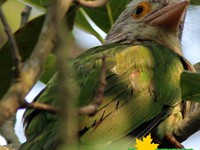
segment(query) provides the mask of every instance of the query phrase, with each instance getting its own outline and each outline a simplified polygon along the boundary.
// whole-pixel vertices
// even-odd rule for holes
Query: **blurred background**
[[[200,62],[200,20],[199,16],[200,12],[200,7],[194,6],[188,8],[188,10],[184,28],[182,44],[184,56],[193,64]],[[82,48],[86,50],[90,48],[101,44],[95,37],[89,34],[83,32],[77,28],[75,28],[73,32],[74,33],[77,45]],[[187,141],[183,142],[183,145],[187,148],[192,148],[195,150],[199,150],[200,148],[200,141],[199,143],[200,136],[200,132],[197,132],[197,133],[190,137]],[[23,132],[23,128],[22,117],[24,110],[22,109],[17,112],[17,123],[15,128],[16,132],[19,137],[21,142],[23,142],[26,140]],[[32,101],[34,97],[38,94],[38,92],[44,88],[45,86],[42,82],[38,82],[31,92],[27,95],[26,100],[30,102]],[[2,145],[6,144],[4,139],[0,136],[0,145]],[[98,28],[98,32],[105,38],[106,34],[100,30]],[[11,13],[9,17],[13,17]],[[33,13],[38,13],[35,11],[33,11]]]

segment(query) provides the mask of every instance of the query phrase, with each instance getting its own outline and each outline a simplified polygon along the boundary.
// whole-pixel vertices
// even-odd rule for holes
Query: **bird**
[[[121,141],[127,138],[131,141],[136,138],[140,138],[152,132],[161,140],[166,133],[172,133],[174,128],[175,124],[184,118],[183,110],[188,102],[182,100],[193,92],[183,92],[181,85],[190,86],[184,83],[185,78],[182,76],[183,72],[190,75],[193,81],[193,74],[188,71],[195,71],[192,66],[183,56],[181,50],[181,46],[178,34],[181,20],[186,11],[188,5],[188,1],[151,0],[132,0],[118,18],[105,39],[105,44],[90,49],[84,52],[74,59],[71,67],[73,71],[72,76],[79,89],[78,100],[78,107],[86,106],[94,101],[99,87],[102,62],[102,58],[105,57],[105,66],[106,64],[105,76],[106,84],[103,97],[102,102],[97,111],[93,116],[81,115],[79,118],[79,139],[80,145],[87,146],[104,146]],[[56,149],[59,144],[61,130],[57,116],[43,111],[30,109],[25,112],[25,130],[27,141],[23,143],[20,149],[24,150],[39,149],[49,150],[50,149]],[[54,106],[58,105],[56,99],[59,94],[63,90],[59,88],[57,74],[49,82],[46,88],[40,95],[35,98],[35,101],[48,104]]]

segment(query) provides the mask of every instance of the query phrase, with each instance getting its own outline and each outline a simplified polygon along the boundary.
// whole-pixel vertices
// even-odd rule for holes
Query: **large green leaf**
[[[0,4],[2,4],[7,1],[5,0],[0,0]]]
[[[182,93],[182,98],[183,100],[187,100],[196,102],[200,102],[200,83],[199,85],[200,81],[200,75],[199,71],[198,73],[186,71],[184,71],[181,75],[181,87],[182,91],[181,95]]]
[[[200,5],[200,0],[190,0],[190,4],[195,5]]]
[[[113,23],[124,9],[130,0],[111,0],[109,1],[108,1],[107,5],[100,8],[94,9],[87,8],[82,8],[77,12],[75,24],[80,28],[91,34],[92,34],[95,36],[102,42],[102,38],[93,26],[92,27],[85,14],[83,13],[85,12],[92,21],[101,29],[106,33],[108,32],[113,24]],[[42,8],[44,9],[45,7],[51,0],[19,0],[27,4],[37,8]]]
[[[102,8],[94,9],[84,8],[84,9],[93,22],[101,29],[106,33],[108,33],[108,32],[113,24],[113,23],[124,9],[125,9],[126,5],[128,4],[130,0],[109,0],[106,6],[100,7]]]
[[[84,11],[81,7],[77,12],[75,21],[75,25],[79,27],[81,29],[93,35],[102,43],[104,42],[102,41],[104,41],[102,37],[91,25],[86,17],[84,13]]]
[[[6,2],[2,4],[2,9],[5,15],[7,21],[12,31],[13,32],[15,32],[18,28],[19,30],[20,24],[20,15],[23,10],[24,6],[24,5],[15,0],[6,0]],[[4,44],[7,38],[7,37],[5,33],[4,28],[1,21],[0,22],[0,47]],[[14,14],[13,12],[14,9]]]
[[[52,0],[18,0],[21,2],[32,7],[34,7],[40,9],[45,9],[46,5],[47,7],[48,5],[51,1]]]
[[[22,59],[24,61],[29,57],[36,43],[42,26],[44,18],[42,15],[41,17],[37,18],[30,22],[24,27],[17,31],[14,35],[16,39],[17,44],[19,48]],[[0,98],[3,96],[9,87],[12,81],[12,62],[10,48],[11,48],[8,42],[1,48],[0,53],[0,94]]]
[[[45,66],[44,71],[40,79],[40,81],[41,81],[46,84],[48,83],[48,82],[56,72],[57,71],[56,68],[56,56],[54,54],[50,54],[47,59],[45,63]]]

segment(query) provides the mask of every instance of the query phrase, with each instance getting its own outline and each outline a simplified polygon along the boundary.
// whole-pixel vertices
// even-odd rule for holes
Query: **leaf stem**
[[[21,22],[20,27],[23,27],[28,21],[31,11],[32,8],[31,7],[27,5],[26,7],[25,5],[25,7],[21,14]]]
[[[37,101],[37,103],[33,102],[31,103],[25,102],[20,108],[35,109],[44,111],[54,114],[60,114],[61,112],[61,110],[60,109],[50,105],[42,103],[38,103]]]
[[[110,24],[112,26],[114,23],[113,19],[112,14],[111,8],[109,2],[107,2],[106,7],[107,11]]]

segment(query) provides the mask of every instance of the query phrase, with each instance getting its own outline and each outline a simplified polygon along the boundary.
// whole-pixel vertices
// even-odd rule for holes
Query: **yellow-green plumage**
[[[181,51],[178,36],[178,28],[181,17],[188,3],[189,2],[183,1],[171,4],[165,0],[157,1],[147,1],[135,0],[130,3],[116,22],[106,38],[106,45],[93,48],[83,53],[74,60],[71,67],[72,71],[72,77],[78,86],[78,107],[84,106],[93,101],[97,92],[100,82],[100,78],[102,62],[102,57],[106,57],[106,85],[103,98],[103,104],[98,108],[98,112],[92,117],[84,116],[80,116],[79,122],[80,128],[80,145],[86,145],[105,146],[113,142],[121,141],[129,136],[133,139],[136,137],[141,137],[151,132],[161,141],[165,133],[173,131],[175,124],[184,117],[185,103],[182,99],[187,100],[197,93],[196,90],[188,92],[182,88],[187,89],[193,86],[198,89],[200,85],[194,84],[189,86],[189,81],[199,79],[199,75],[185,72],[183,70],[192,70],[191,66],[181,55]],[[27,110],[25,114],[27,141],[21,147],[22,150],[41,149],[47,150],[56,148],[59,143],[59,138],[62,131],[58,117],[47,112],[35,110]],[[62,94],[62,89],[60,89],[55,75],[49,82],[44,92],[36,100],[39,102],[57,106],[57,95]],[[174,17],[174,22],[173,22],[169,16]],[[166,11],[166,9],[174,11]],[[148,7],[147,11],[144,10]]]
[[[81,65],[81,69],[85,71],[83,63],[90,64],[90,68],[86,67],[91,71],[85,72],[80,71],[78,77],[82,78],[81,75],[90,77],[89,72],[95,70],[98,75],[100,74],[100,70],[96,68],[95,62],[101,61],[101,56],[105,55],[107,58],[106,65],[107,63],[106,78],[107,84],[104,95],[103,103],[100,107],[98,113],[93,117],[88,117],[84,116],[81,121],[81,125],[90,129],[82,135],[81,141],[84,143],[90,140],[101,137],[103,139],[108,141],[117,140],[131,132],[143,123],[150,120],[163,113],[163,109],[165,106],[166,112],[160,117],[166,117],[170,111],[170,107],[172,107],[181,101],[181,91],[179,83],[180,79],[180,75],[183,70],[183,65],[178,56],[170,50],[162,46],[154,44],[150,44],[142,46],[141,45],[129,46],[118,46],[93,55],[89,55],[85,58],[80,56],[76,61],[77,71]],[[88,93],[96,93],[95,89],[98,89],[98,83],[95,76],[93,82],[94,86],[93,89],[88,91]],[[79,99],[82,101],[91,100],[93,95],[90,97],[86,97],[86,99],[81,95]],[[87,89],[87,82],[80,88]],[[95,48],[90,51],[95,51]],[[97,125],[94,125],[95,120]]]
[[[79,101],[79,106],[86,105],[93,100],[99,86],[101,70],[101,58],[106,55],[106,79],[107,83],[104,94],[103,103],[100,107],[98,112],[94,117],[80,116],[80,127],[81,135],[80,139],[81,143],[85,144],[93,142],[104,143],[119,140],[127,136],[130,132],[137,137],[141,133],[137,131],[135,135],[133,131],[144,123],[148,122],[151,126],[146,129],[144,128],[140,137],[147,133],[162,120],[166,118],[171,112],[174,106],[176,106],[181,100],[180,75],[184,69],[182,62],[179,56],[169,49],[163,46],[149,43],[150,44],[132,45],[118,45],[112,44],[94,48],[84,53],[74,60],[73,67],[75,71],[75,81],[77,81],[80,88]],[[31,146],[27,148],[31,150],[34,144],[38,148],[42,148],[46,149],[55,147],[61,131],[59,125],[57,116],[36,110],[29,111],[26,114],[26,118],[29,123],[26,132],[28,140],[22,147]],[[56,76],[49,83],[44,93],[39,97],[38,102],[56,105],[57,94],[62,93],[57,85]],[[163,135],[166,131],[162,131]]]

